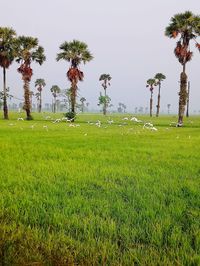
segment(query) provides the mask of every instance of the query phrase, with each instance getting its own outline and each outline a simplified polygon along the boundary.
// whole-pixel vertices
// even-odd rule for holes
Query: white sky
[[[108,89],[108,93],[115,107],[121,102],[125,103],[132,112],[136,106],[149,106],[149,98],[150,94],[146,86],[146,80],[152,77],[158,72],[165,74],[167,78],[162,84],[161,99],[161,109],[166,111],[168,102],[172,105],[172,109],[176,112],[178,102],[179,80],[181,65],[175,57],[173,51],[177,40],[168,39],[164,34],[165,28],[174,14],[189,10],[196,14],[200,14],[200,0],[142,0],[138,1],[130,0],[61,0],[19,0],[15,1],[7,0],[0,0],[1,13],[0,20],[0,26],[14,28],[18,35],[38,37],[40,45],[44,47],[47,60],[42,66],[32,65],[34,73],[30,89],[35,90],[34,83],[37,78],[44,78],[47,85],[44,89],[43,94],[44,102],[51,102],[50,87],[55,84],[64,89],[69,88],[70,84],[66,77],[66,73],[69,66],[67,62],[56,62],[55,58],[61,43],[75,39],[86,42],[94,57],[93,61],[81,66],[81,68],[85,75],[84,81],[79,83],[80,95],[85,97],[92,107],[98,109],[97,105],[99,93],[102,89],[98,79],[101,73],[109,73],[112,77],[111,85]],[[200,53],[191,45],[194,55],[192,61],[188,63],[187,68],[188,77],[191,83],[191,110],[200,110],[200,76],[199,72],[200,60]],[[7,72],[7,82],[12,94],[19,97],[23,97],[23,85],[20,74],[16,70],[18,66],[15,62]],[[154,92],[154,107],[156,104],[157,90]],[[0,75],[0,84],[2,84],[2,75]]]

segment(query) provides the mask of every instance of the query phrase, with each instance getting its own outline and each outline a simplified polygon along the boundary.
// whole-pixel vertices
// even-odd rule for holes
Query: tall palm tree
[[[110,87],[110,80],[112,79],[110,75],[111,74],[101,74],[100,79],[99,77],[99,81],[103,81],[102,84],[101,84],[104,90],[104,93],[105,99],[107,98],[106,95],[107,97],[106,90],[109,85]],[[104,101],[103,112],[104,115],[106,115],[107,109],[107,101]]]
[[[158,87],[158,92],[157,107],[156,105],[157,109],[156,114],[157,118],[159,116],[160,104],[160,100],[161,96],[160,98],[161,83],[165,78],[166,80],[166,76],[165,75],[161,73],[157,73],[154,78],[155,79],[157,84],[158,84],[159,88]]]
[[[75,109],[77,92],[78,86],[77,88],[78,81],[82,81],[84,76],[83,72],[81,71],[80,71],[79,67],[82,62],[85,64],[85,63],[90,61],[94,58],[93,57],[88,49],[88,47],[86,43],[78,41],[79,40],[74,40],[71,42],[65,42],[59,46],[62,52],[58,53],[56,59],[57,61],[61,60],[65,60],[69,62],[70,63],[70,67],[68,71],[67,72],[67,77],[68,79],[71,83],[71,111],[75,116]]]
[[[151,95],[150,98],[150,115],[152,118],[152,114],[153,100],[153,94],[154,86],[156,86],[156,80],[154,79],[149,79],[148,78],[146,87],[149,87]]]
[[[40,114],[42,107],[42,96],[41,94],[43,89],[46,85],[45,80],[43,79],[37,79],[35,82],[35,88],[36,86],[39,93],[39,100],[38,111]]]
[[[15,43],[16,39],[16,32],[11,28],[4,27],[0,27],[0,65],[3,69],[3,103],[4,119],[8,119],[8,110],[7,101],[6,82],[6,71],[12,63],[16,55],[16,47]]]
[[[53,85],[50,90],[52,93],[54,100],[53,107],[53,111],[55,114],[56,110],[56,100],[58,95],[61,91],[62,90],[58,87],[60,86],[54,85]]]
[[[29,83],[30,83],[33,72],[31,67],[31,63],[34,61],[37,63],[42,64],[46,59],[45,54],[44,56],[44,51],[43,47],[39,46],[38,43],[38,39],[32,37],[20,36],[17,41],[18,47],[18,51],[17,62],[20,63],[20,67],[18,68],[18,72],[22,74],[22,79],[24,82],[24,105],[23,107],[26,112],[27,120],[32,120],[31,112],[30,95]]]
[[[175,56],[177,57],[183,68],[180,77],[180,83],[179,102],[178,123],[178,127],[183,125],[183,120],[185,109],[187,97],[187,84],[186,65],[191,59],[193,54],[190,50],[190,41],[193,40],[196,42],[196,38],[200,35],[200,16],[195,16],[191,11],[187,11],[184,13],[177,14],[171,18],[169,26],[165,30],[165,35],[171,38],[179,38],[175,49],[174,50]],[[197,48],[200,50],[200,44],[196,43]]]

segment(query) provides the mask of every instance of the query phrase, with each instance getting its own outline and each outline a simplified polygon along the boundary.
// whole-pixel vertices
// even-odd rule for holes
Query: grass
[[[154,132],[143,128],[140,124],[129,121],[122,121],[122,116],[115,115],[111,116],[115,123],[111,125],[100,115],[79,115],[76,122],[77,127],[70,127],[65,122],[57,123],[43,120],[46,114],[39,115],[35,113],[35,121],[17,121],[17,114],[12,113],[9,121],[0,120],[0,175],[1,179],[0,198],[0,265],[184,265],[200,265],[200,152],[199,148],[200,140],[200,117],[192,117],[185,120],[185,128],[179,128],[168,126],[172,121],[176,121],[176,117],[165,116],[158,118],[140,117],[144,121],[151,121],[158,130]],[[102,121],[101,128],[97,127],[95,123],[98,119]],[[57,113],[54,118],[62,116]],[[88,119],[95,124],[87,123]]]

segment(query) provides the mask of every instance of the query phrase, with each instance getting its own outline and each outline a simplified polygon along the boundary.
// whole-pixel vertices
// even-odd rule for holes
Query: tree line
[[[17,36],[16,32],[12,28],[0,27],[0,65],[3,70],[3,90],[2,94],[4,119],[8,119],[8,110],[7,99],[9,96],[8,90],[6,84],[6,72],[10,65],[15,61],[20,64],[17,70],[21,77],[24,83],[23,87],[24,93],[24,104],[23,108],[26,113],[26,119],[29,120],[33,119],[31,113],[31,94],[29,85],[33,74],[33,71],[31,67],[32,61],[42,65],[46,59],[43,47],[39,45],[38,39],[28,36]],[[200,16],[196,15],[189,11],[174,15],[171,19],[169,24],[165,30],[165,35],[170,38],[178,38],[174,51],[175,55],[182,66],[182,71],[180,75],[179,107],[178,114],[178,126],[182,126],[186,103],[189,99],[187,86],[188,82],[188,78],[186,72],[186,65],[192,58],[193,53],[190,49],[190,41],[195,41],[197,49],[200,51],[200,45],[196,40],[200,35]],[[72,40],[74,41],[62,43],[59,48],[60,50],[56,57],[56,61],[64,60],[68,62],[70,66],[66,74],[67,78],[70,82],[69,96],[71,105],[69,114],[73,120],[76,114],[75,108],[76,104],[78,86],[78,82],[83,80],[84,74],[80,69],[80,64],[90,62],[93,58],[93,57],[86,43],[76,40]],[[161,82],[166,78],[164,74],[158,72],[155,77],[147,80],[147,87],[150,88],[151,95],[150,100],[150,116],[152,116],[153,96],[154,87],[158,85],[158,95],[156,116],[159,116],[160,104],[160,98]],[[104,94],[100,93],[99,100],[99,105],[102,105],[104,115],[106,115],[107,109],[110,103],[110,98],[107,94],[107,89],[110,84],[111,77],[110,74],[102,74],[99,79],[102,83]],[[38,91],[36,95],[39,103],[39,109],[41,112],[41,95],[42,89],[45,85],[45,81],[43,79],[39,79],[34,83]],[[58,86],[54,85],[51,89],[52,94],[54,98],[54,112],[56,107],[56,100],[58,93],[60,93]],[[85,100],[82,98],[82,105]]]

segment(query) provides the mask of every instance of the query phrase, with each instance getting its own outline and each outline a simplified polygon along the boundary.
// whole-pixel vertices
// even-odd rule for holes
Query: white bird
[[[110,124],[110,125],[114,123],[114,121],[112,120],[107,120],[108,124]]]
[[[158,131],[158,129],[154,127],[151,127],[150,130],[153,131]]]
[[[138,122],[136,123],[141,123],[143,121],[136,118],[137,117],[133,117],[129,120],[131,121]]]
[[[75,125],[70,123],[69,126],[70,127],[75,127]]]
[[[101,127],[101,121],[99,119],[95,124],[96,126]]]
[[[127,117],[125,117],[121,120],[129,120],[129,118]]]
[[[21,121],[19,120],[23,121],[25,120],[21,117],[20,117],[16,120]]]
[[[144,128],[152,128],[153,126],[153,124],[148,122],[144,124],[143,127]]]

